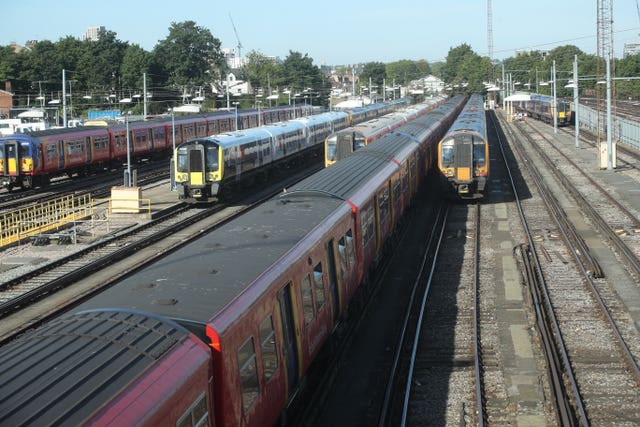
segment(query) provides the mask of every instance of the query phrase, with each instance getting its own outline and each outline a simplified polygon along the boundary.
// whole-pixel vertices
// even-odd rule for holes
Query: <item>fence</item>
[[[617,141],[639,150],[640,150],[640,122],[630,120],[616,116],[613,122],[614,126],[614,131],[612,138]],[[589,130],[595,133],[598,129],[598,112],[591,108],[580,104],[578,112],[580,126]],[[599,129],[601,133],[606,133],[606,114],[601,113]]]
[[[4,247],[34,236],[69,226],[70,223],[93,216],[94,207],[93,200],[90,195],[69,195],[0,215],[0,248]]]

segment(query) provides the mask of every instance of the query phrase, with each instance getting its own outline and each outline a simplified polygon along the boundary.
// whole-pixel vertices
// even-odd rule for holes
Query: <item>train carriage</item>
[[[555,112],[553,105],[554,97],[546,95],[532,94],[530,100],[517,102],[515,106],[517,111],[526,113],[529,117],[549,123],[553,123]],[[559,126],[567,125],[571,124],[572,116],[572,102],[560,98],[556,98],[557,110],[557,116],[556,121]]]
[[[486,116],[483,99],[480,95],[472,95],[456,120],[438,145],[438,166],[440,171],[441,183],[446,195],[461,198],[482,198],[488,185],[489,169],[489,146],[486,128]]]
[[[328,136],[325,141],[325,166],[329,166],[333,164],[337,161],[346,157],[355,151],[367,145],[377,139],[399,127],[430,111],[438,105],[444,102],[445,98],[437,97],[425,102],[387,113],[370,120],[349,127],[334,133]],[[395,107],[405,104],[396,104]]]
[[[0,185],[10,189],[17,187],[28,188],[47,184],[52,177],[64,174],[69,175],[89,173],[120,165],[127,161],[127,124],[120,122],[115,124],[104,121],[94,121],[90,127],[51,129],[23,134],[0,137]],[[163,156],[169,153],[175,139],[177,144],[193,137],[202,137],[222,132],[228,132],[236,129],[236,112],[220,111],[214,113],[173,117],[173,121],[166,116],[143,121],[129,121],[129,142],[131,149],[132,161]],[[301,117],[312,112],[309,106],[285,106],[259,110],[237,110],[238,122],[241,127],[270,123],[269,117]],[[83,136],[83,132],[91,132],[104,132],[108,137],[108,149],[104,147],[104,136],[96,136],[92,133]],[[267,120],[258,119],[258,115]],[[85,138],[83,143],[79,138]]]
[[[133,425],[153,427],[160,425],[205,425],[211,411],[211,378],[210,351],[204,343],[187,330],[174,322],[150,314],[127,310],[100,310],[69,315],[56,320],[44,327],[15,341],[0,354],[0,381],[4,395],[0,401],[0,424],[15,427],[33,425]],[[34,394],[24,393],[28,387]],[[192,423],[193,418],[201,424]]]
[[[145,425],[159,420],[172,425],[262,426],[275,424],[305,382],[304,377],[360,287],[366,285],[368,275],[425,177],[420,171],[430,132],[444,133],[447,122],[455,117],[456,105],[449,105],[449,111],[412,134],[401,128],[385,142],[378,140],[332,167],[324,169],[236,219],[138,271],[73,309],[80,312],[70,316],[80,322],[66,330],[59,327],[69,323],[69,316],[52,325],[52,331],[60,331],[65,338],[53,343],[41,329],[0,349],[0,380],[19,393],[9,393],[0,403],[0,423],[32,417],[32,407],[43,408],[43,380],[47,381],[46,396],[58,396],[47,407],[47,419],[55,419],[67,406],[65,389],[78,389],[77,395],[96,396],[91,405],[75,402],[83,415],[76,424],[115,424],[124,422]],[[108,319],[114,313],[132,313],[143,320],[120,319],[105,328],[105,320],[93,325],[93,315]],[[28,351],[30,363],[40,355],[38,369],[17,374],[14,368]],[[137,357],[141,364],[133,370],[110,357],[118,348],[121,357]],[[149,336],[146,318],[159,321],[163,330],[155,340]],[[64,371],[49,368],[68,355],[73,356],[64,365],[72,379],[85,378],[69,383]],[[112,387],[102,387],[105,383],[94,371],[118,382]],[[209,362],[203,361],[203,345],[209,346]],[[112,376],[116,365],[122,375]],[[172,400],[175,405],[172,413],[167,412]],[[103,356],[111,364],[104,368]]]
[[[52,129],[25,134],[16,134],[2,139],[2,174],[0,180],[4,187],[22,186],[27,188],[48,184],[50,177],[61,175],[86,174],[106,167],[110,161],[109,135],[106,128],[95,127],[75,128],[72,132],[68,129]]]
[[[213,136],[206,138],[196,138],[178,145],[175,151],[175,180],[179,198],[190,201],[204,202],[230,195],[242,185],[251,185],[259,175],[267,175],[272,171],[286,168],[306,158],[313,158],[320,154],[322,143],[326,135],[347,125],[347,114],[342,112],[330,112],[301,119]]]

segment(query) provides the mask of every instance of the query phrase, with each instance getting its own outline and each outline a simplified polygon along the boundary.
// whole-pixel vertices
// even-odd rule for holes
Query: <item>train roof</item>
[[[450,128],[443,137],[443,140],[456,133],[461,132],[470,132],[475,133],[480,136],[481,139],[486,140],[486,116],[483,99],[480,95],[472,95]]]
[[[390,152],[384,155],[367,155],[366,147],[331,167],[324,169],[288,189],[283,193],[249,212],[133,274],[79,307],[84,310],[105,307],[121,307],[151,312],[174,319],[205,324],[247,288],[249,284],[295,247],[299,241],[313,230],[326,218],[340,209],[348,213],[352,209],[345,201],[354,196],[384,167],[398,167],[390,160],[395,156]]]
[[[185,329],[172,322],[145,314],[130,312],[102,311],[75,314],[57,319],[35,330],[0,348],[0,382],[2,386],[2,395],[0,399],[0,424],[14,426],[43,424],[50,425],[79,425],[102,407],[166,353],[184,340],[190,334]]]

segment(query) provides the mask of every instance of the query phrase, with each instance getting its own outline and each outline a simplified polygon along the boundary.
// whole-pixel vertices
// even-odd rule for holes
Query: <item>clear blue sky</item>
[[[101,25],[117,33],[118,39],[139,45],[146,50],[152,50],[157,42],[167,37],[171,23],[190,20],[207,29],[221,41],[222,47],[234,48],[238,43],[228,14],[231,14],[243,46],[243,54],[253,50],[284,59],[290,50],[310,55],[316,65],[338,65],[373,61],[390,62],[402,59],[436,61],[445,59],[450,48],[467,42],[477,54],[488,55],[487,0],[374,0],[359,2],[344,0],[301,1],[285,0],[268,1],[248,0],[243,1],[185,0],[178,1],[120,0],[97,1],[87,0],[65,0],[60,2],[38,0],[5,1],[1,9],[0,46],[16,42],[21,45],[31,39],[56,41],[67,36],[82,37],[88,26]],[[587,53],[596,54],[596,0],[545,0],[531,1],[493,0],[493,34],[494,58],[501,59],[514,56],[516,49],[552,49],[557,46],[571,44]],[[637,0],[614,0],[615,56],[621,57],[624,42],[640,41],[640,19]]]

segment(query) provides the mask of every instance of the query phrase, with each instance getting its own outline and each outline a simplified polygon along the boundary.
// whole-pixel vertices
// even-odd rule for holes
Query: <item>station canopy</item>
[[[509,96],[504,99],[504,101],[516,101],[514,102],[521,101],[530,101],[531,99],[531,95],[527,93],[517,93]]]

